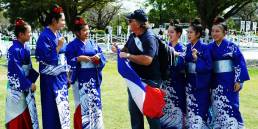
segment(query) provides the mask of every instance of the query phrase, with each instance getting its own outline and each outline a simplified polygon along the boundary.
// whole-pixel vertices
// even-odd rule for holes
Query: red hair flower
[[[83,18],[79,18],[75,20],[74,24],[77,25],[81,25],[85,24],[85,22]]]
[[[63,12],[63,11],[62,7],[54,7],[53,10],[54,13],[59,14]]]
[[[15,21],[15,25],[18,26],[24,25],[25,22],[24,21],[22,18],[19,18]]]

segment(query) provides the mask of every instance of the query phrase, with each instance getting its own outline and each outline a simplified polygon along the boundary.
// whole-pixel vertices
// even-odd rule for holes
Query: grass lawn
[[[118,73],[116,69],[116,61],[109,61],[104,69],[103,74],[102,92],[102,96],[104,119],[105,129],[130,129],[130,123],[127,102],[127,93],[125,84],[123,80]],[[249,72],[251,77],[251,81],[246,82],[242,91],[241,90],[240,99],[241,111],[243,115],[245,123],[247,129],[253,129],[258,128],[258,69],[253,68],[249,68]],[[6,64],[4,59],[0,59],[0,129],[4,129],[5,119],[5,106],[6,84],[7,79],[6,74],[7,71]],[[38,87],[36,93],[36,100],[39,116],[40,126],[41,128],[41,111],[40,98],[39,87]],[[71,88],[69,90],[69,96],[71,112],[71,120],[74,112],[73,94]],[[33,58],[34,68],[38,68],[35,66],[38,66]],[[37,87],[39,85],[39,81],[37,81]]]

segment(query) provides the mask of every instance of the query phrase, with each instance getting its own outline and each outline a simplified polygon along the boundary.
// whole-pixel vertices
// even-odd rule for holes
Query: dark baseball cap
[[[145,22],[148,21],[148,18],[145,12],[141,9],[138,9],[136,10],[132,13],[125,17],[128,19],[134,19],[141,22]]]

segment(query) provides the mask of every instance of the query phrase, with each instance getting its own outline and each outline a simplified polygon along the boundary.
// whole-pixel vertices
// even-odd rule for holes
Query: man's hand
[[[120,52],[119,56],[122,58],[129,58],[130,56],[130,54],[125,52]]]
[[[112,44],[112,45],[111,49],[113,53],[117,53],[117,44],[116,43]]]

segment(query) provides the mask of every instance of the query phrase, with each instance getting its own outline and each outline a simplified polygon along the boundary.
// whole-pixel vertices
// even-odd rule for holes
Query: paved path
[[[241,50],[246,60],[258,60],[258,48],[252,48],[254,49],[250,48],[242,48]]]

